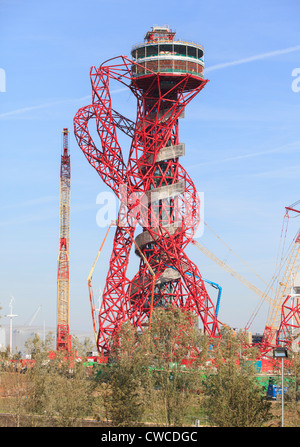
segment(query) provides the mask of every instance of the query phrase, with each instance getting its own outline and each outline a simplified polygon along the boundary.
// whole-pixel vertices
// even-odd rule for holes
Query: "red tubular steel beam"
[[[288,207],[286,207],[286,210],[292,211],[298,213],[300,213],[300,210],[298,210]]]
[[[290,347],[295,337],[299,336],[300,318],[300,301],[299,296],[295,297],[288,296],[284,302],[282,306],[281,315],[281,323],[277,334],[276,341],[278,346],[283,346]]]

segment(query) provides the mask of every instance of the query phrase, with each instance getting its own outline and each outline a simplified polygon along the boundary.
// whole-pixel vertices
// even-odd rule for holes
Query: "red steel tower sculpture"
[[[153,27],[146,35],[143,43],[134,47],[131,52],[132,60],[122,55],[105,62],[98,68],[92,67],[90,73],[92,88],[92,104],[80,109],[74,117],[74,131],[79,146],[89,162],[96,170],[104,182],[114,191],[120,202],[120,207],[110,262],[99,315],[99,329],[97,343],[99,351],[107,355],[111,348],[111,341],[125,321],[129,321],[140,330],[151,323],[152,312],[154,308],[178,307],[200,317],[205,332],[211,337],[219,337],[219,328],[214,305],[209,296],[197,267],[187,256],[184,250],[193,237],[200,222],[200,201],[193,182],[180,163],[180,159],[185,153],[185,145],[179,141],[179,119],[183,117],[186,105],[200,92],[208,81],[204,79],[203,48],[197,44],[175,40],[175,33],[167,27]],[[135,123],[112,108],[110,89],[110,80],[116,80],[127,87],[135,96],[137,103],[137,114]],[[139,269],[133,279],[127,278],[127,269],[132,246],[139,257]],[[117,137],[117,129],[131,137],[129,156],[126,164]],[[97,149],[88,127],[89,120],[94,120],[102,147]],[[142,227],[142,232],[135,237],[137,223]]]

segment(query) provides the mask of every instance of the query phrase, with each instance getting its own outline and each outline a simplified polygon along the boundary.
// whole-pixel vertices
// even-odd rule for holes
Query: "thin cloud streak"
[[[251,62],[264,59],[271,57],[298,51],[300,50],[300,45],[296,45],[298,46],[291,47],[284,49],[280,50],[276,50],[271,52],[264,53],[250,57],[241,59],[235,61],[218,64],[212,66],[205,69],[205,72],[207,72],[220,69]]]
[[[36,110],[50,107],[64,103],[82,101],[86,100],[92,97],[91,96],[91,95],[75,99],[71,99],[56,101],[48,103],[40,104],[35,106],[31,106],[18,109],[12,111],[6,112],[0,114],[0,118],[4,118],[9,116],[13,116],[32,111]]]
[[[50,102],[33,106],[25,107],[11,111],[2,113],[0,115],[0,119],[21,114],[32,111],[47,108],[58,105],[66,103],[81,102],[89,100],[91,101],[93,95],[90,95],[79,98],[68,99]],[[119,88],[121,89],[117,89],[110,91],[111,94],[123,92],[124,91],[129,89],[126,88]]]
[[[11,203],[7,204],[4,206],[0,206],[0,210],[16,208],[21,208],[34,206],[47,204],[53,202],[55,202],[59,200],[59,196],[44,196],[39,198],[31,199],[20,203]]]
[[[284,152],[288,147],[296,145],[300,145],[300,141],[296,141],[296,142],[291,143],[272,149],[264,151],[249,153],[226,158],[221,160],[215,160],[210,162],[206,162],[192,165],[189,166],[189,168],[196,168],[201,166],[210,165],[219,165],[227,162],[241,160],[254,157],[257,157],[274,153],[277,153]]]
[[[300,50],[300,45],[296,45],[298,46],[290,47],[285,49],[264,53],[250,57],[241,59],[235,61],[218,64],[206,68],[205,71],[206,73],[212,71],[242,64],[264,59],[275,56],[286,54]],[[80,98],[71,99],[42,104],[34,106],[26,107],[14,110],[9,112],[5,112],[0,114],[0,119],[6,117],[13,116],[39,109],[51,107],[51,106],[69,102],[73,102],[82,101],[89,99],[91,99],[91,95]],[[110,92],[113,93],[119,93],[128,89],[126,88],[120,88]]]
[[[278,179],[291,180],[297,180],[299,177],[299,171],[300,165],[297,165],[293,164],[295,165],[285,167],[280,169],[273,170],[255,173],[247,174],[248,176],[252,177],[256,177],[270,179],[274,178]]]

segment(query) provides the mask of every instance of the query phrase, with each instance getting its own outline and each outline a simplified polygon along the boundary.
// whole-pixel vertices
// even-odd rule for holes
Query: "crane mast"
[[[277,330],[280,324],[280,313],[282,304],[291,293],[291,282],[293,278],[299,270],[300,266],[300,232],[298,232],[296,236],[295,241],[292,247],[287,263],[283,276],[280,282],[277,294],[275,298],[272,306],[270,310],[267,323],[267,327],[273,328]]]
[[[112,226],[116,225],[117,224],[112,221],[110,225],[109,226],[101,245],[98,251],[96,258],[90,271],[89,275],[87,279],[88,281],[88,285],[90,301],[92,315],[93,327],[96,345],[97,347],[97,333],[98,331],[96,327],[95,307],[94,303],[93,292],[91,282],[93,273],[100,254],[103,247],[105,241]]]
[[[263,292],[235,271],[229,266],[212,253],[205,247],[198,242],[193,239],[191,242],[195,246],[201,251],[208,257],[225,270],[229,273],[235,278],[255,293],[261,298],[270,304],[272,303],[272,299],[265,293]]]
[[[60,182],[60,198],[59,221],[59,244],[58,267],[57,290],[57,330],[56,349],[59,350],[70,351],[71,347],[71,336],[69,333],[69,260],[70,226],[70,158],[68,145],[69,135],[68,128],[63,128],[63,143],[61,159]]]
[[[300,231],[298,230],[294,239],[293,244],[286,262],[284,272],[280,282],[279,282],[277,291],[270,308],[266,324],[260,349],[261,355],[265,355],[275,347],[283,343],[287,346],[288,342],[286,339],[290,324],[290,319],[296,316],[297,321],[299,324],[299,303],[298,298],[291,299],[292,287],[292,283],[300,270]],[[295,208],[300,202],[299,201],[285,208],[286,210],[285,218],[289,216],[289,212],[294,212],[299,215],[300,214],[300,210]]]

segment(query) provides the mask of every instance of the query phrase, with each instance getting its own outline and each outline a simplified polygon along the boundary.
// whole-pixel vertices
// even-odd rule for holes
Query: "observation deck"
[[[139,44],[134,46],[131,51],[132,58],[135,63],[132,66],[132,74],[135,79],[149,75],[153,72],[173,76],[171,77],[189,74],[197,78],[202,82],[204,78],[204,50],[201,45],[191,42],[187,42],[179,40],[174,40],[176,33],[171,30],[167,27],[152,27],[151,31],[148,31],[144,39],[144,43]]]

